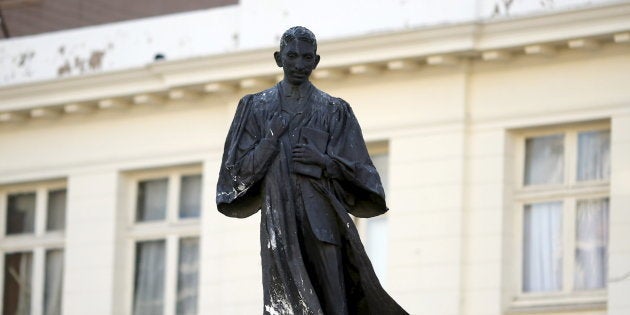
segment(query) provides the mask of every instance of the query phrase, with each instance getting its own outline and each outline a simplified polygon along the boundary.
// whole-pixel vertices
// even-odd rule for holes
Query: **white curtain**
[[[133,315],[158,315],[163,314],[165,266],[165,240],[153,241],[138,242],[136,246],[135,285]]]
[[[380,216],[368,219],[364,222],[367,224],[366,230],[367,237],[366,246],[366,250],[376,274],[382,285],[385,285],[386,280],[388,241],[388,230],[387,217],[383,216]]]
[[[543,292],[558,291],[562,290],[562,202],[548,202],[546,203],[538,203],[526,205],[524,215],[524,239],[523,264],[523,292]]]
[[[388,251],[388,220],[385,214],[380,216],[364,220],[366,227],[366,233],[365,248],[376,274],[382,285],[386,285],[386,278]],[[386,193],[387,192],[389,177],[389,166],[388,168],[389,159],[387,153],[371,155],[372,161],[380,176],[382,184]]]
[[[46,268],[45,279],[44,302],[44,315],[62,315],[61,310],[63,279],[63,250],[48,250],[46,254]]]
[[[138,186],[138,192],[137,219],[140,222],[145,221],[162,220],[166,218],[168,179],[158,179],[156,180],[152,180],[140,182]]]
[[[605,180],[610,178],[610,131],[590,131],[579,133],[578,138],[578,159],[577,178],[580,181],[595,180]]]
[[[179,253],[177,291],[177,302],[176,315],[197,315],[198,284],[199,258],[199,238],[186,238],[180,240]]]
[[[48,193],[47,221],[47,231],[62,230],[65,228],[66,190],[56,190]]]
[[[525,170],[524,185],[555,184],[562,183],[564,179],[564,137],[561,133],[556,135],[552,135],[540,137],[530,138],[526,139]]]
[[[201,206],[201,175],[193,175],[191,176],[185,176],[181,178],[181,189],[180,194],[179,213],[179,217],[182,218],[199,217]]]
[[[26,315],[30,314],[31,296],[32,259],[32,255],[29,251],[28,253],[19,253],[7,254],[5,257],[5,271],[4,298],[3,313],[6,314]]]
[[[608,260],[608,229],[609,223],[608,198],[604,199],[582,200],[578,201],[576,217],[576,239],[574,284],[577,290],[587,290],[602,289],[606,287],[607,270]]]

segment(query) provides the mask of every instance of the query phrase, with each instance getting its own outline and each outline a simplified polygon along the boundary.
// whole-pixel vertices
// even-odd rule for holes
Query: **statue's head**
[[[285,31],[281,38],[280,43],[280,51],[286,47],[287,43],[291,42],[295,40],[300,40],[305,41],[312,44],[314,48],[316,54],[317,48],[317,43],[315,35],[311,31],[305,27],[301,26],[294,26]]]
[[[308,80],[312,71],[316,68],[320,58],[317,54],[317,44],[315,36],[311,31],[304,27],[300,26],[296,26],[287,30],[281,38],[280,45],[280,51],[274,52],[274,57],[278,66],[283,68],[284,74],[284,81],[293,85],[299,85]]]

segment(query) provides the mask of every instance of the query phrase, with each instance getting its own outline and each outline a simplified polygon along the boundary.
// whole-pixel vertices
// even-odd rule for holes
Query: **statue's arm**
[[[361,217],[369,217],[381,214],[387,211],[384,192],[380,177],[370,158],[362,133],[360,126],[349,104],[340,99],[339,109],[335,123],[331,129],[331,141],[328,152],[330,159],[326,165],[325,173],[334,181],[338,196],[342,197],[346,203],[350,207],[349,212]]]
[[[230,205],[243,204],[250,204],[244,200],[238,204],[238,199],[247,199],[256,198],[255,193],[247,192],[265,176],[278,152],[278,138],[268,136],[261,127],[261,123],[252,108],[252,96],[246,96],[240,102],[226,139],[220,173],[216,199],[219,210],[231,208]],[[257,209],[247,209],[247,213],[253,211],[257,211]],[[236,215],[227,215],[242,217],[242,214]],[[250,207],[260,207],[254,204]]]

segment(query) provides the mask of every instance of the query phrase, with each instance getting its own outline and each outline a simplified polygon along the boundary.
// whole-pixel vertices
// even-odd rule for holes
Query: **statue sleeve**
[[[225,215],[232,217],[243,218],[255,213],[261,208],[260,181],[265,175],[278,151],[277,142],[262,137],[260,124],[265,122],[259,122],[256,118],[252,108],[254,100],[253,96],[249,95],[241,99],[226,139],[217,186],[216,202],[218,210]]]
[[[385,213],[387,209],[384,191],[380,177],[370,158],[362,133],[360,126],[349,104],[339,99],[340,105],[335,119],[331,125],[331,137],[327,152],[332,162],[327,165],[325,171],[332,180],[335,193],[347,206],[350,213],[359,217],[371,217]]]

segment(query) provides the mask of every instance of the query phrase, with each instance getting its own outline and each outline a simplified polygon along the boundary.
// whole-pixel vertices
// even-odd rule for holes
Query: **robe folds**
[[[360,127],[349,105],[341,99],[333,97],[311,86],[304,107],[297,109],[284,105],[280,84],[267,90],[243,97],[240,102],[226,139],[217,188],[216,202],[219,211],[226,216],[244,218],[261,211],[260,235],[264,298],[263,314],[273,315],[298,314],[326,315],[308,273],[300,243],[302,232],[300,222],[307,222],[316,238],[323,243],[340,246],[343,264],[344,283],[349,314],[374,315],[407,314],[383,289],[374,272],[349,213],[359,217],[371,217],[387,212],[384,192],[379,176],[369,156]],[[295,171],[304,166],[292,161],[292,149],[295,144],[310,140],[302,135],[308,129],[325,136],[323,144],[321,138],[315,145],[322,146],[331,162],[319,172],[308,175]],[[266,139],[268,122],[275,113],[282,113],[288,123],[288,128],[277,141]]]

